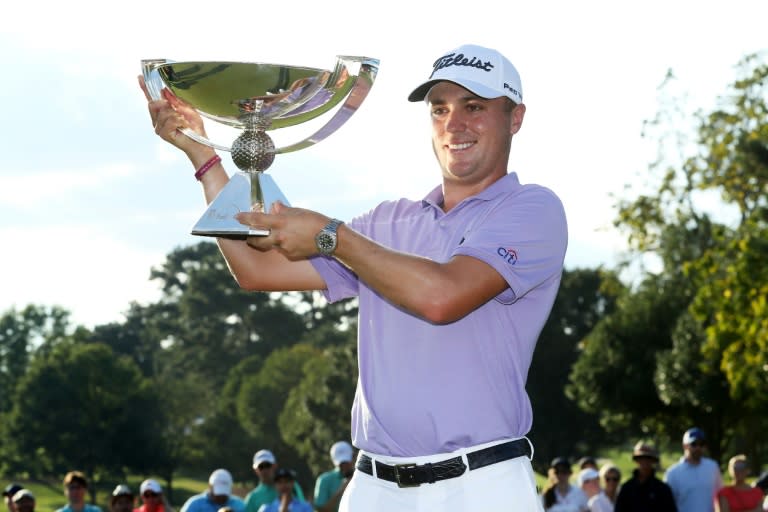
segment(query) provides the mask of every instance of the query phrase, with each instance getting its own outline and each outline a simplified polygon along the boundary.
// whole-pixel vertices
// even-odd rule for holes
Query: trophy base
[[[191,235],[243,240],[250,236],[269,236],[270,230],[249,228],[236,220],[235,215],[242,212],[247,212],[256,210],[268,212],[274,202],[278,200],[287,206],[291,206],[270,175],[261,172],[257,173],[237,172],[209,205],[206,211],[191,230]]]

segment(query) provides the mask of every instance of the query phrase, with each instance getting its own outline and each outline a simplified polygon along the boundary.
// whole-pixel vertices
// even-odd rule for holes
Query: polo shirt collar
[[[498,195],[511,192],[520,186],[518,177],[515,172],[511,172],[506,175],[481,192],[462,201],[462,203],[471,200],[477,199],[485,201],[489,201],[495,199]],[[444,200],[442,185],[439,185],[427,194],[422,201],[423,208],[432,207],[441,209],[441,206]]]

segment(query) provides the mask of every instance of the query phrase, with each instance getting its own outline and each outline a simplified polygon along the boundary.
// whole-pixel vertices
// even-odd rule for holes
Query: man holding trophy
[[[559,286],[567,243],[567,226],[562,204],[555,194],[540,185],[522,185],[507,168],[512,138],[520,130],[526,110],[518,71],[501,53],[488,48],[466,44],[437,58],[431,76],[409,95],[409,101],[425,103],[432,121],[432,146],[442,173],[442,183],[419,201],[401,199],[382,203],[369,212],[346,222],[276,201],[266,210],[237,213],[236,220],[259,234],[238,239],[218,238],[219,247],[240,287],[263,291],[322,290],[329,302],[355,296],[359,298],[359,379],[352,411],[352,442],[359,450],[355,473],[342,498],[339,510],[373,512],[414,511],[541,510],[531,465],[532,447],[525,436],[532,424],[532,410],[524,387],[536,341],[549,314]],[[195,109],[167,94],[148,103],[156,134],[185,152],[198,174],[207,202],[212,201],[230,180],[213,149],[182,134],[181,129],[205,135],[203,122]]]

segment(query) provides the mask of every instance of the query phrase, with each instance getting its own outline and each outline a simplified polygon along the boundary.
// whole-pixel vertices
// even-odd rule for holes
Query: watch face
[[[337,244],[337,236],[336,232],[339,225],[343,223],[337,219],[333,219],[315,236],[316,246],[320,253],[328,256],[332,255],[336,248]]]
[[[327,232],[322,232],[318,234],[316,239],[317,245],[318,250],[323,254],[327,254],[331,252],[335,249],[335,237],[331,234]]]

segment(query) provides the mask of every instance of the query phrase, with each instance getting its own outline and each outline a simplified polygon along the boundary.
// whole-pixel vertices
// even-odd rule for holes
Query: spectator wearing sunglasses
[[[262,449],[255,453],[253,459],[253,469],[259,481],[258,485],[248,493],[245,499],[246,508],[244,512],[258,512],[262,505],[267,505],[271,503],[278,497],[278,493],[275,483],[275,476],[278,466],[275,456],[270,450]],[[293,486],[293,495],[303,501],[305,500],[303,492],[298,483],[294,481]]]
[[[672,490],[679,512],[713,512],[715,496],[723,485],[720,469],[717,463],[713,460],[704,456],[706,445],[706,438],[704,432],[699,428],[694,427],[686,431],[683,437],[683,446],[684,454],[680,461],[669,468],[666,473],[665,480]]]
[[[142,504],[140,507],[134,509],[134,512],[174,512],[174,510],[167,501],[160,484],[155,479],[146,479],[140,485],[140,493]]]
[[[614,512],[679,512],[676,506],[672,492],[668,485],[657,478],[655,474],[660,460],[658,452],[654,445],[641,439],[634,447],[632,457],[637,467],[633,472],[632,477],[623,483],[619,491],[614,508]]]
[[[615,506],[616,500],[619,490],[619,486],[622,474],[618,467],[611,463],[607,463],[602,465],[599,471],[603,484],[603,492],[610,502]]]

